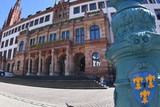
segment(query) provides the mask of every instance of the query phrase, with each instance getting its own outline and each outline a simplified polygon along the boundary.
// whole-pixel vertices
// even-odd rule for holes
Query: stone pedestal
[[[155,19],[154,15],[147,10],[143,5],[142,7],[143,0],[110,0],[110,4],[117,9],[117,12],[113,18],[112,23],[112,30],[115,36],[116,40],[117,41],[107,48],[106,55],[106,59],[116,65],[117,74],[116,76],[115,87],[116,87],[114,95],[115,107],[159,107],[160,103],[159,101],[160,97],[160,90],[159,85],[160,81],[158,77],[160,70],[160,47],[159,49],[160,43],[160,35],[155,33]]]
[[[36,76],[36,75],[29,72],[25,75],[28,76]]]
[[[59,73],[52,72],[48,75],[53,76],[59,76]]]
[[[40,72],[39,73],[38,71],[37,76],[45,76],[47,75]]]

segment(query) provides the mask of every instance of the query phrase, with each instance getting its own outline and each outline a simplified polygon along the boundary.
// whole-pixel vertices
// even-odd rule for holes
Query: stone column
[[[47,70],[46,67],[47,69],[47,63],[45,57],[43,57],[42,60],[42,70],[41,74],[46,75],[47,73],[46,74]]]
[[[70,60],[71,56],[71,49],[69,48],[67,48],[66,53],[66,58],[65,71],[65,76],[70,76],[71,75],[70,64],[71,58]]]
[[[43,52],[39,51],[39,63],[37,76],[41,76],[42,72],[41,65],[42,53]]]
[[[35,74],[36,74],[36,70],[35,66],[36,68],[35,58],[33,58],[32,63],[32,73]]]
[[[54,59],[54,49],[52,49],[51,54],[51,71],[49,75],[52,76],[54,76],[54,62],[55,64]]]
[[[30,67],[31,63],[30,65],[31,61],[31,54],[29,52],[28,64],[28,71],[26,75],[28,76],[32,73],[30,71]]]
[[[54,69],[53,76],[59,76],[59,70],[58,57],[58,53],[53,54],[55,55],[54,59],[54,63],[56,63],[52,66],[54,66],[53,69]],[[54,49],[54,51],[55,51],[55,50]]]

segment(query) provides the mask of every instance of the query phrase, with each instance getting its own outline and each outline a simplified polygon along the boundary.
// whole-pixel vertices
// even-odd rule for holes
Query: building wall
[[[28,71],[29,60],[30,58],[32,61],[32,68],[31,73],[36,74],[36,75],[40,72],[44,74],[49,75],[48,69],[49,71],[48,64],[50,58],[53,62],[54,64],[52,69],[54,74],[61,75],[85,75],[89,77],[92,77],[94,73],[95,74],[99,77],[103,75],[105,75],[105,76],[109,82],[109,75],[114,75],[113,74],[112,69],[110,69],[111,64],[108,63],[105,59],[105,52],[108,45],[107,45],[110,39],[108,35],[109,30],[107,25],[109,24],[105,14],[103,13],[99,13],[98,15],[91,17],[87,17],[80,19],[75,19],[74,21],[68,20],[68,22],[64,23],[60,23],[54,26],[53,27],[54,24],[49,27],[46,27],[44,30],[35,32],[36,33],[28,33],[22,34],[18,36],[18,45],[17,47],[19,51],[19,46],[22,41],[24,41],[24,48],[22,52],[18,51],[15,57],[15,72],[13,72],[17,75],[26,75]],[[62,38],[62,32],[64,31],[70,31],[70,38],[71,39],[60,42],[51,43],[47,45],[46,44],[49,43],[50,34],[54,34],[55,32],[57,35],[57,39],[55,40],[61,40]],[[95,25],[99,26],[100,36],[100,38],[98,39],[91,40],[90,35],[90,28]],[[83,43],[76,43],[76,29],[82,29],[80,28],[84,28],[84,38],[85,42]],[[92,55],[97,52],[100,56],[100,66],[97,66],[93,67],[92,60],[93,60],[93,56]],[[78,63],[84,56],[85,58],[85,70],[83,71],[80,70]],[[45,37],[45,45],[37,47],[38,46],[40,37],[46,36]],[[36,39],[36,45],[32,47],[32,45],[29,45],[29,41],[34,38]],[[62,60],[65,56],[66,57],[65,66],[65,72],[62,72],[63,65]],[[18,61],[21,61],[21,65],[19,70],[17,70],[18,65]],[[42,68],[39,67],[40,63],[40,59],[42,59]],[[54,56],[52,56],[52,50],[54,50]],[[112,72],[112,73],[109,74],[109,72]],[[81,33],[79,36],[81,37]],[[76,59],[79,58],[81,59]]]
[[[13,43],[13,45],[9,46],[9,44],[6,48],[4,45],[4,48],[1,48],[0,46],[0,52],[2,52],[2,56],[4,56],[4,51],[8,51],[7,52],[6,58],[8,58],[8,52],[11,48],[12,50],[11,59],[13,59],[13,52],[14,48],[17,48],[17,44],[15,42],[16,38],[20,33],[21,32],[23,31],[21,30],[22,31],[17,31],[17,32],[10,35],[4,37],[4,35],[5,33],[10,31],[11,30],[19,27],[20,26],[24,25],[25,24],[26,25],[26,23],[30,23],[32,21],[36,21],[34,20],[39,19],[39,21],[41,17],[44,17],[44,22],[40,24],[39,22],[38,25],[33,25],[32,27],[28,27],[28,28],[30,31],[37,28],[42,27],[47,25],[52,24],[53,14],[53,12],[48,12],[50,13],[43,14],[37,17],[35,17],[31,19],[19,24],[15,26],[10,28],[10,29],[5,30],[2,35],[1,43],[0,43],[1,45],[3,41],[4,43],[5,44],[8,39],[10,41],[7,43],[10,43],[11,38],[14,38]],[[47,16],[50,15],[50,20],[47,22],[45,22],[45,16]],[[25,28],[24,30],[26,30],[26,26]]]

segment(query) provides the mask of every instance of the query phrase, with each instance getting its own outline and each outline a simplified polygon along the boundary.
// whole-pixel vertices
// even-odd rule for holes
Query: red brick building
[[[9,49],[6,53],[4,47],[6,46],[1,46],[0,55],[2,56],[0,64],[0,69],[3,69],[8,72],[12,72],[16,75],[27,75],[25,76],[32,75],[43,76],[47,75],[54,76],[64,75],[65,76],[84,75],[90,77],[94,75],[98,77],[105,76],[106,80],[112,82],[114,81],[115,73],[113,70],[113,65],[107,62],[105,58],[105,52],[110,43],[110,33],[109,29],[110,25],[106,13],[101,9],[96,11],[84,12],[84,17],[70,18],[70,13],[71,11],[70,6],[81,3],[86,3],[90,0],[82,1],[78,1],[72,2],[68,1],[66,2],[62,0],[52,8],[47,8],[46,11],[38,12],[34,15],[20,21],[19,19],[21,14],[21,10],[17,15],[13,14],[9,17],[10,21],[4,22],[8,24],[3,29],[3,36],[7,38],[11,38],[6,31],[10,32],[10,29],[15,28],[14,33],[19,32],[16,38],[17,43],[15,43],[16,47],[15,49]],[[40,27],[31,28],[38,25],[35,24],[41,24],[49,22],[51,20],[50,24],[43,25]],[[17,13],[19,10],[20,0],[18,0],[15,6],[18,4]],[[12,16],[18,17],[14,24],[13,21]],[[0,45],[8,44],[7,42],[3,43],[3,39]],[[76,7],[73,11],[76,12],[75,13],[79,11]],[[24,22],[26,27],[23,29]],[[13,58],[10,56],[13,52]],[[47,13],[51,13],[50,15],[46,15]],[[10,43],[13,41],[9,39]],[[16,28],[18,32],[15,32]],[[8,56],[4,55],[8,53]],[[21,30],[18,29],[21,27]]]

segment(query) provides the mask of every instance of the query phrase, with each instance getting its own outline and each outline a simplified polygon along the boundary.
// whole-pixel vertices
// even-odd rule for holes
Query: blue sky
[[[22,14],[21,18],[25,18],[29,15],[32,14],[34,15],[37,11],[41,10],[42,11],[46,9],[46,8],[51,6],[52,3],[52,7],[54,5],[55,1],[55,0],[21,0],[21,7],[23,10],[22,9]],[[12,7],[13,7],[17,0],[1,0],[0,7],[0,28],[2,28],[4,22],[7,17],[9,12],[11,8]],[[74,1],[76,0],[72,0],[70,1]],[[60,0],[57,0],[58,1]]]

